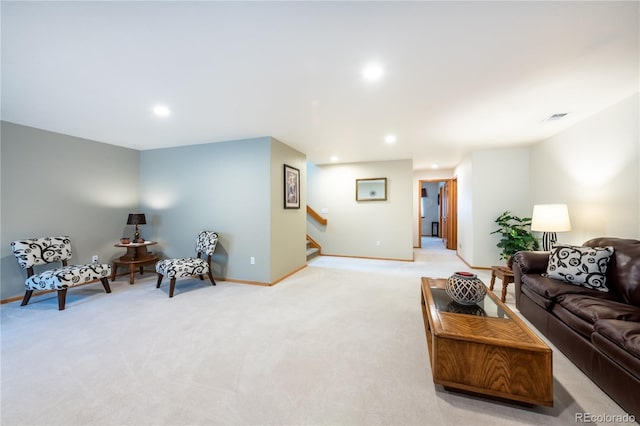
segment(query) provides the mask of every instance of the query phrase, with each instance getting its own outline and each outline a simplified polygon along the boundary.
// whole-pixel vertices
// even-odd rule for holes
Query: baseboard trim
[[[272,283],[271,285],[275,285],[289,277],[306,268],[307,266],[306,264],[286,274]]]
[[[344,255],[332,254],[328,254],[324,253],[319,256],[326,256],[346,258],[362,259],[379,260],[390,261],[413,262],[415,261],[415,257],[414,259],[413,255],[411,259],[389,258],[374,257],[360,256]]]
[[[254,285],[259,286],[266,286],[268,287],[274,285],[269,283],[263,282],[254,281],[242,280],[235,279],[220,277],[214,277],[215,281],[220,281],[238,284]]]
[[[234,279],[230,278],[218,277],[214,277],[215,280],[240,284],[263,286],[269,287],[274,286],[280,282],[307,267],[307,265],[304,265],[288,273],[283,276],[272,282],[263,282],[243,280]]]
[[[456,252],[456,256],[471,269],[486,270],[491,270],[491,267],[475,266],[469,264],[465,259],[461,257],[457,251]]]

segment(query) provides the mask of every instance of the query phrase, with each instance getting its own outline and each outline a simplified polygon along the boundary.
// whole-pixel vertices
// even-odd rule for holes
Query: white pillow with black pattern
[[[610,291],[606,285],[606,273],[610,257],[614,252],[613,246],[601,247],[571,246],[556,246],[550,256],[546,276],[552,278],[562,280],[569,283],[604,292]]]

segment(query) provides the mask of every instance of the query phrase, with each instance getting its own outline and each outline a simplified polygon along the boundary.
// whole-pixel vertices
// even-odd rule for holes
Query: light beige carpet
[[[443,249],[440,240],[430,240],[427,249],[416,251],[416,263],[328,257],[315,258],[307,268],[271,288],[221,282],[215,287],[197,279],[178,281],[174,298],[168,299],[168,282],[156,290],[154,274],[148,273],[131,286],[125,276],[112,283],[113,294],[105,294],[100,284],[69,290],[66,311],[58,312],[55,295],[36,296],[28,306],[20,307],[18,302],[2,306],[1,425],[212,425],[216,424],[457,425],[573,424],[577,413],[624,414],[621,409],[558,352],[554,351],[554,407],[526,407],[448,392],[432,383],[420,306],[420,276],[448,276],[458,270],[469,270],[453,252]],[[482,270],[478,275],[488,284],[488,273]],[[507,302],[514,301],[512,287]]]

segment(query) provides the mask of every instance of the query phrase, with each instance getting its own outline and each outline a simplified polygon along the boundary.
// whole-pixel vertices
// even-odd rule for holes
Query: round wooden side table
[[[113,245],[116,247],[122,247],[127,249],[127,252],[117,260],[113,260],[111,281],[114,281],[116,277],[116,273],[119,266],[128,266],[130,284],[134,284],[136,269],[139,269],[140,274],[142,275],[144,271],[144,266],[150,264],[154,264],[159,260],[159,256],[152,253],[147,250],[147,247],[158,243],[154,241],[146,241],[141,243],[134,243],[124,244],[120,243]]]

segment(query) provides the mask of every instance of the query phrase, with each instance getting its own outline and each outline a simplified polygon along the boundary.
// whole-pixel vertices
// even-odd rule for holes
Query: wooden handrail
[[[318,249],[318,255],[322,255],[322,249],[319,243],[316,242],[311,236],[307,234],[306,237],[307,241],[309,241],[312,247],[314,247]]]
[[[319,223],[322,225],[327,225],[328,220],[324,218],[309,206],[307,204],[306,209],[308,214]]]

